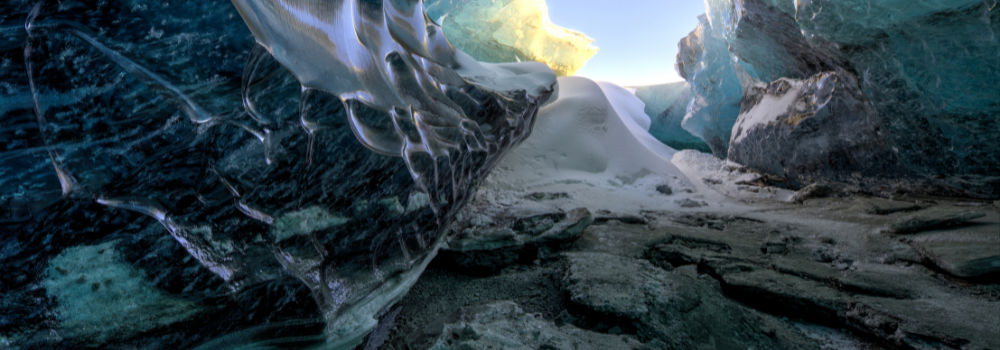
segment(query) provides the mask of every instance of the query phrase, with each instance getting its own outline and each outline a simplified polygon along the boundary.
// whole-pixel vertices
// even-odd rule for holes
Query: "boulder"
[[[878,114],[861,91],[857,81],[852,74],[842,71],[820,73],[803,80],[783,78],[767,84],[756,84],[745,91],[743,104],[729,143],[729,159],[763,173],[786,178],[794,186],[801,186],[823,180],[852,183],[869,191],[874,184],[864,178],[892,176],[896,159],[880,135],[880,127],[877,120]]]

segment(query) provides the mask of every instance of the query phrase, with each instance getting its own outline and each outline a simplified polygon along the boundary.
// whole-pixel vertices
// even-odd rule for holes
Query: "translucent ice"
[[[67,249],[49,262],[45,279],[42,283],[48,295],[56,299],[59,304],[53,311],[62,324],[63,336],[82,338],[95,345],[100,345],[141,332],[147,331],[191,318],[204,310],[200,310],[194,303],[168,294],[152,285],[139,270],[120,261],[114,241],[94,246],[80,246]]]
[[[688,105],[682,124],[683,128],[691,134],[704,140],[716,156],[725,158],[728,150],[728,142],[733,125],[738,117],[742,92],[727,45],[719,33],[713,30],[705,16],[699,16],[699,26],[680,42],[676,67],[679,73],[691,86],[691,101]]]
[[[428,16],[442,25],[450,41],[458,48],[480,61],[489,62],[538,61],[548,64],[559,76],[573,75],[599,50],[590,44],[594,41],[584,34],[555,25],[549,19],[547,6],[544,0],[432,0],[426,2]]]
[[[681,126],[683,119],[692,100],[690,85],[685,82],[637,87],[635,93],[645,104],[645,112],[651,119],[651,125],[649,129],[649,133],[665,144],[675,149],[695,149],[705,152],[711,152],[707,144],[701,139],[694,136]]]

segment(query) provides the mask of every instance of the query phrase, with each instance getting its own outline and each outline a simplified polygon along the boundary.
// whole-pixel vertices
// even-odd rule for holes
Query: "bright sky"
[[[696,28],[698,22],[697,17],[705,12],[704,0],[546,0],[551,20],[556,25],[582,32],[596,41],[592,44],[600,48],[599,52],[576,74],[596,80],[608,81],[623,86],[639,86],[681,81],[674,68],[678,41]]]

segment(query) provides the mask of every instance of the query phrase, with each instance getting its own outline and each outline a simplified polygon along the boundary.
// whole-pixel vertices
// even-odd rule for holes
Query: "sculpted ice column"
[[[258,42],[244,80],[244,101],[250,115],[266,115],[267,95],[257,92],[268,87],[266,71],[285,67],[302,86],[299,111],[302,131],[308,134],[308,151],[304,158],[279,160],[281,149],[268,149],[273,174],[286,173],[295,180],[274,185],[285,187],[293,194],[316,198],[305,203],[288,197],[288,192],[258,191],[240,197],[241,202],[267,212],[272,221],[268,242],[281,265],[308,285],[326,317],[330,347],[353,347],[375,325],[377,316],[408,290],[435,254],[445,226],[501,156],[528,136],[538,107],[551,93],[555,76],[541,64],[525,63],[520,76],[500,66],[483,66],[452,48],[438,26],[425,19],[422,2],[405,0],[263,1],[233,0]],[[489,82],[490,86],[475,84],[476,78]]]

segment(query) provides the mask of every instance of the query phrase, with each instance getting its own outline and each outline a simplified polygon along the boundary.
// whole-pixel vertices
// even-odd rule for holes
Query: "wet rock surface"
[[[801,203],[807,199],[820,198],[826,197],[834,194],[836,192],[827,185],[814,183],[807,186],[799,190],[792,196],[791,201],[797,203]]]
[[[984,217],[985,213],[960,209],[943,210],[935,208],[925,211],[916,213],[900,219],[888,225],[884,230],[893,233],[911,233],[951,226],[961,225],[978,218]]]
[[[694,267],[669,272],[655,266],[648,261],[600,253],[581,253],[566,253],[569,265],[564,288],[573,304],[605,322],[617,322],[616,327],[633,330],[640,339],[672,349],[719,348],[812,349],[817,347],[794,329],[772,317],[751,311],[724,297],[717,283],[707,278],[700,280]]]
[[[416,349],[444,338],[445,325],[472,325],[468,309],[481,310],[498,301],[510,300],[543,329],[555,328],[586,332],[619,337],[636,348],[672,349],[715,348],[796,349],[994,349],[1000,346],[1000,335],[993,331],[1000,326],[1000,278],[989,266],[1000,231],[1000,216],[994,207],[979,207],[984,216],[964,225],[901,235],[880,231],[884,226],[912,215],[967,210],[961,202],[915,203],[847,196],[811,199],[801,204],[782,204],[735,215],[723,211],[687,213],[643,212],[643,222],[599,221],[587,227],[577,239],[554,258],[510,265],[487,276],[477,277],[450,271],[437,264],[402,302],[404,323],[391,336],[386,349]],[[519,312],[510,312],[494,319],[508,321],[479,323],[474,334],[500,333]],[[432,296],[454,293],[466,296],[451,303],[429,301]],[[960,255],[950,248],[961,244],[968,249],[981,248],[983,258],[971,253]],[[503,344],[451,337],[481,347]]]
[[[570,246],[594,220],[594,216],[585,208],[572,209],[566,212],[539,204],[527,202],[516,208],[488,207],[480,209],[474,202],[451,227],[454,232],[439,252],[438,262],[445,266],[476,274],[489,274],[519,262],[530,262],[540,259],[552,259],[558,251]]]
[[[793,315],[819,322],[842,324],[880,339],[886,345],[905,348],[943,348],[982,349],[995,348],[1000,342],[1000,337],[989,329],[997,327],[997,299],[964,281],[964,289],[952,283],[954,276],[942,277],[933,264],[921,265],[916,251],[894,237],[873,230],[870,224],[835,235],[815,226],[786,237],[779,252],[772,252],[769,242],[766,250],[760,247],[759,240],[773,241],[776,231],[756,235],[751,232],[729,234],[697,229],[688,232],[670,231],[672,235],[661,243],[654,243],[646,254],[655,264],[668,267],[694,265],[719,280],[726,294],[747,305],[778,314]],[[850,230],[835,221],[852,221],[842,216],[829,224]],[[978,282],[992,285],[998,282],[995,277]],[[983,266],[983,262],[973,259],[967,266]],[[818,206],[830,211],[828,205]]]
[[[901,212],[907,212],[921,209],[921,206],[913,202],[897,200],[874,198],[858,200],[858,206],[868,214],[886,215]]]
[[[962,277],[973,277],[990,274],[1000,273],[1000,255],[996,248],[999,243],[995,234],[970,241],[959,241],[953,240],[941,242],[913,242],[916,249],[925,257],[931,261],[938,267],[952,274]]]
[[[998,247],[1000,243],[1000,233],[994,225],[996,221],[995,217],[981,213],[982,217],[965,223],[961,226],[936,229],[906,236],[906,240],[926,259],[949,274],[962,277],[975,277],[997,275],[1000,271],[1000,251]]]
[[[538,349],[554,350],[651,349],[632,337],[594,332],[581,329],[571,325],[556,326],[554,322],[545,320],[538,314],[528,314],[515,303],[507,301],[494,303],[462,310],[458,322],[445,325],[441,335],[429,349],[436,350],[467,349],[485,349],[492,348],[533,350]]]

